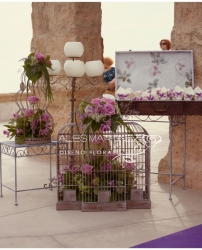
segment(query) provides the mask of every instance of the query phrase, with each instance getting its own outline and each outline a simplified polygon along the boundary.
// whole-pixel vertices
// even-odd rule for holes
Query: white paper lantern
[[[84,47],[82,43],[80,42],[67,42],[64,47],[64,52],[67,57],[80,57],[82,56],[84,51]]]
[[[59,60],[51,60],[52,66],[51,65],[52,69],[52,70],[48,68],[49,75],[58,75],[60,73],[61,69],[61,62],[60,64]]]
[[[64,69],[66,73],[69,77],[82,77],[84,75],[85,71],[85,69],[84,62],[79,60],[71,61],[73,60],[67,60],[64,65]]]
[[[104,71],[104,67],[103,63],[99,60],[95,61],[92,61],[86,62],[85,67],[86,74],[90,77],[94,77],[102,75]]]

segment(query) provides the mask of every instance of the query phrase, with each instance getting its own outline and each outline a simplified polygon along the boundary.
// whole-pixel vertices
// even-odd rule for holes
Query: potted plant
[[[8,129],[3,131],[3,133],[8,136],[7,137],[11,139],[11,138],[15,137],[16,142],[19,144],[27,143],[32,144],[38,142],[42,143],[43,142],[47,142],[51,141],[51,135],[53,131],[53,123],[52,118],[48,111],[43,109],[39,108],[39,104],[40,100],[37,96],[28,96],[27,99],[28,106],[27,108],[22,110],[18,113],[13,114],[13,116],[10,120],[8,124],[4,125]]]
[[[67,190],[75,190],[75,201],[92,202],[112,202],[121,201],[125,200],[125,192],[126,194],[126,199],[130,200],[130,192],[133,187],[135,187],[136,183],[134,171],[136,170],[136,165],[133,163],[126,163],[122,164],[118,157],[118,155],[107,150],[103,148],[103,143],[97,142],[99,143],[99,147],[96,146],[96,150],[87,151],[89,155],[88,160],[89,161],[80,165],[73,165],[67,164],[62,171],[58,171],[58,185],[63,188],[60,190],[63,194]],[[107,199],[106,195],[109,195]]]

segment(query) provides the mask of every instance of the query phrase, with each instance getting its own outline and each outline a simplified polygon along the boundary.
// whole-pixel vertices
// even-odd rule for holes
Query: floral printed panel
[[[177,85],[183,88],[184,87],[194,86],[193,63],[193,51],[189,50],[184,51],[180,50],[174,51],[136,51],[120,52],[116,52],[115,64],[116,86],[116,90],[120,87],[126,88],[130,88],[135,91],[146,91],[144,90],[160,87],[160,88],[164,86],[170,89],[172,89]]]

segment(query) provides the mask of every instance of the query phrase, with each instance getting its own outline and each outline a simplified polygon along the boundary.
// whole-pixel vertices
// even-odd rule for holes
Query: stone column
[[[194,87],[198,86],[202,87],[202,14],[202,3],[198,2],[179,2],[174,4],[174,26],[171,35],[172,50],[193,50],[194,56]],[[202,190],[202,164],[201,166],[202,158],[202,116],[187,116],[186,143],[187,143],[186,158],[186,187],[189,188]],[[183,173],[183,126],[181,125],[173,128],[173,173]],[[169,172],[169,164],[170,150],[167,154],[159,163],[159,172]],[[168,183],[169,178],[161,175],[158,178],[159,182]],[[182,185],[182,181],[178,181],[175,185]]]
[[[67,59],[64,53],[64,46],[67,41],[78,41],[83,43],[84,47],[84,53],[81,58],[84,62],[94,60],[103,60],[103,40],[101,36],[101,20],[102,14],[100,2],[32,2],[32,17],[33,37],[31,43],[31,48],[34,48],[36,52],[40,52],[47,55],[48,53],[51,57],[51,59],[58,59],[61,63],[62,67]],[[57,123],[54,132],[54,137],[60,128],[67,123],[67,119],[70,112],[70,94],[65,89],[60,87],[54,90],[54,102],[50,105],[49,110],[53,117],[55,122]],[[86,96],[90,96],[91,92],[85,85],[76,95],[77,100],[76,105]],[[106,84],[103,83],[103,77],[100,77],[100,83],[98,87],[97,96],[104,92],[106,88]],[[61,76],[66,75],[62,69]]]

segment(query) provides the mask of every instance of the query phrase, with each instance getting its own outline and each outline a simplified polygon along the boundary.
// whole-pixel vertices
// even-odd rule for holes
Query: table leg
[[[52,147],[50,144],[50,182],[49,185],[51,191],[52,189],[52,162],[51,164],[52,160]]]
[[[17,200],[17,165],[16,152],[16,148],[14,152],[15,154],[15,192],[14,190],[15,194],[15,206],[17,206],[18,205]]]
[[[0,145],[0,197],[3,197],[2,190],[2,160],[1,147],[1,142]]]
[[[170,122],[170,180],[169,195],[169,200],[172,200],[172,136],[173,122],[173,118],[171,115]]]
[[[186,115],[184,118],[184,155],[183,170],[183,189],[186,189],[186,182],[185,178],[186,174]]]

